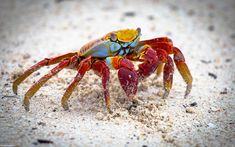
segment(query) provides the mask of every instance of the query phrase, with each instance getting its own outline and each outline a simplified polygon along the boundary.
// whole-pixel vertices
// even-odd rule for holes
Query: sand
[[[13,0],[2,0],[0,4],[0,101],[0,146],[12,145],[17,146],[36,146],[40,145],[63,146],[234,146],[235,140],[235,58],[235,4],[234,0],[216,1],[188,1],[184,0],[174,1],[101,1],[97,2],[68,0],[47,1]],[[21,73],[32,65],[44,58],[58,55],[78,50],[84,44],[90,40],[97,38],[111,31],[124,28],[138,28],[142,29],[142,40],[156,37],[167,36],[173,40],[175,46],[179,47],[184,54],[188,65],[194,78],[192,91],[187,99],[184,99],[185,84],[178,71],[175,68],[173,87],[167,100],[161,98],[163,91],[162,77],[156,79],[154,74],[139,84],[137,97],[140,102],[138,106],[130,111],[127,110],[129,103],[119,84],[116,71],[111,72],[110,90],[113,114],[107,113],[105,106],[100,78],[90,70],[84,77],[73,93],[69,103],[70,111],[64,111],[60,104],[60,100],[66,88],[76,74],[74,70],[65,69],[48,81],[36,94],[31,100],[30,111],[26,112],[22,106],[23,97],[29,87],[48,71],[52,66],[43,68],[36,72],[20,85],[17,97],[12,91],[12,82]]]

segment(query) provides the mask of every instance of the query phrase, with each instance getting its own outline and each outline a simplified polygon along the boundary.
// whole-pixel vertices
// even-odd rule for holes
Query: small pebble
[[[211,63],[211,60],[201,60],[201,62],[207,64]]]
[[[208,128],[213,128],[211,129],[218,127],[216,125],[212,123],[209,123],[207,124]]]
[[[194,102],[189,105],[192,107],[197,106],[197,104],[198,103]]]
[[[147,17],[149,20],[154,20],[154,16],[150,15]]]
[[[135,12],[126,12],[125,11],[124,16],[133,17],[135,16]]]
[[[229,36],[233,39],[235,39],[235,33],[234,33]]]
[[[211,24],[208,28],[209,31],[214,31],[215,27],[212,25]]]
[[[44,139],[37,139],[38,143],[43,144],[53,144],[53,141]]]
[[[23,59],[29,59],[31,57],[30,54],[27,53],[23,55]]]
[[[187,107],[186,110],[187,113],[195,113],[195,109],[191,107]]]
[[[225,89],[219,93],[221,94],[227,94],[228,92],[227,88],[223,88]]]
[[[42,122],[38,122],[37,124],[42,126],[46,126],[46,123]]]
[[[99,111],[96,115],[96,119],[101,120],[103,120],[104,116],[104,114],[100,112]]]
[[[190,16],[193,16],[195,13],[196,12],[192,9],[191,9],[186,13]]]
[[[217,75],[213,74],[215,73],[210,73],[209,71],[208,75],[215,79],[217,79]]]

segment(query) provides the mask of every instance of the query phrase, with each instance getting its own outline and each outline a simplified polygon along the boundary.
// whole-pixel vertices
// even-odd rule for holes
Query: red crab
[[[121,85],[127,96],[130,100],[134,100],[137,91],[138,81],[139,81],[149,76],[157,70],[157,75],[163,71],[164,87],[165,91],[163,98],[167,97],[172,87],[174,68],[174,62],[187,85],[185,97],[190,93],[192,86],[192,76],[185,62],[184,56],[178,48],[173,46],[171,39],[163,37],[140,41],[141,29],[137,28],[138,29],[125,29],[111,32],[98,39],[89,42],[83,46],[80,50],[51,58],[46,58],[42,60],[28,69],[13,82],[13,90],[16,95],[18,86],[23,81],[31,74],[42,67],[57,64],[52,70],[37,81],[26,93],[23,102],[24,107],[28,112],[29,108],[29,100],[40,88],[45,82],[64,68],[71,68],[77,70],[77,74],[74,79],[68,87],[63,96],[61,102],[62,105],[65,110],[69,109],[67,101],[74,89],[87,71],[92,69],[98,75],[102,78],[102,84],[104,91],[104,97],[108,111],[111,112],[110,103],[110,99],[108,87],[110,75],[110,69],[114,69],[118,70],[118,77]],[[142,62],[137,70],[134,68],[133,61],[137,61]],[[168,55],[173,54],[175,61]]]

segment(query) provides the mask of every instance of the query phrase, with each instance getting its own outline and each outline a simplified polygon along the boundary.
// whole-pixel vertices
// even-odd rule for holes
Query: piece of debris
[[[216,75],[213,73],[210,72],[207,74],[215,79],[217,79],[217,75]]]
[[[44,139],[37,139],[37,142],[41,144],[53,144],[53,141]]]
[[[209,114],[211,112],[221,112],[222,110],[222,109],[218,107],[212,107],[214,106],[210,107],[210,110],[208,110]]]
[[[228,92],[227,88],[223,88],[225,89],[219,93],[221,94],[227,94]]]
[[[212,123],[208,123],[207,126],[209,128],[213,128],[211,129],[216,128],[218,127],[216,125]]]

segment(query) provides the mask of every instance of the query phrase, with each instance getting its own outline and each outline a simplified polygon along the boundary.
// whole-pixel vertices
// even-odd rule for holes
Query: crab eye
[[[116,41],[117,39],[117,38],[116,34],[112,32],[110,35],[110,39],[113,41]]]
[[[136,30],[138,33],[139,35],[141,32],[141,28],[138,27]]]

